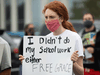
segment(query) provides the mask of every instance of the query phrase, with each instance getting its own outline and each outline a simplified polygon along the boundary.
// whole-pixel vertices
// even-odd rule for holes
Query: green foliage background
[[[81,3],[80,5],[78,2],[74,2],[73,5],[72,11],[73,13],[73,17],[72,15],[71,19],[82,19],[83,15],[83,14],[88,13],[92,13],[90,14],[94,15],[95,19],[100,19],[100,0],[88,0],[81,2]],[[84,6],[82,7],[80,7],[81,4]],[[79,5],[79,6],[78,7],[78,5]]]

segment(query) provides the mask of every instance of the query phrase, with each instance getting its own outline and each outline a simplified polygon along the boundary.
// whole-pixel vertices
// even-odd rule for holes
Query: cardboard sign
[[[71,60],[71,56],[74,51],[75,47],[75,41],[73,37],[69,36],[68,37],[64,36],[63,37],[61,36],[50,37],[44,36],[24,36],[24,49],[23,54],[25,55],[23,55],[25,59],[23,60],[22,67],[22,75],[72,75],[73,69],[73,62]]]

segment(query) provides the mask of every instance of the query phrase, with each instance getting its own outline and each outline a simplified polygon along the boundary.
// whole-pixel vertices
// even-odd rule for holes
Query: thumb
[[[78,53],[78,51],[75,52]]]

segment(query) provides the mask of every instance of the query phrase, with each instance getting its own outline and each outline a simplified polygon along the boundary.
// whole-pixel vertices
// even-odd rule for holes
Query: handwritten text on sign
[[[24,39],[24,56],[25,58],[23,62],[23,75],[41,75],[39,74],[44,75],[44,74],[47,75],[56,75],[54,74],[61,75],[72,75],[72,68],[73,70],[72,66],[73,66],[71,59],[70,61],[71,56],[74,51],[74,48],[75,44],[74,39],[70,36],[67,37],[63,36],[64,37],[60,36],[53,37],[39,36],[25,36]]]

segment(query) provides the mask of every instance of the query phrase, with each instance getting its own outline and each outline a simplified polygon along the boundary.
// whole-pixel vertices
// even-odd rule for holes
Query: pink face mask
[[[46,22],[48,21],[45,21],[47,28],[52,32],[53,32],[58,29],[60,25],[58,19],[57,20],[53,20]]]

